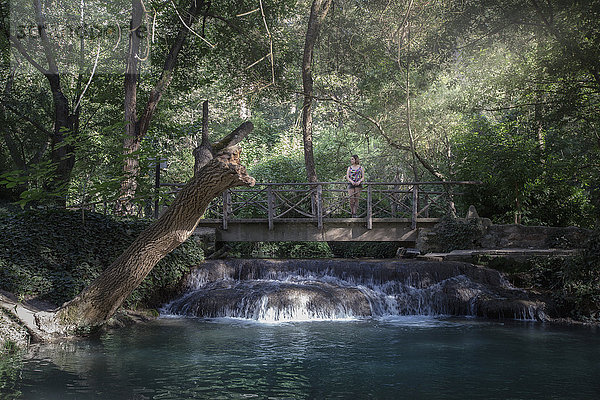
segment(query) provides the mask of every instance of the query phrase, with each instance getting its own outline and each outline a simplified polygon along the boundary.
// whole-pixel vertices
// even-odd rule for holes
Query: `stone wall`
[[[481,248],[495,249],[512,248],[546,249],[550,248],[571,249],[582,248],[589,236],[590,231],[575,227],[556,227],[512,225],[490,225],[486,230],[480,242]]]
[[[514,224],[506,225],[493,225],[486,219],[459,219],[454,222],[457,228],[457,235],[461,234],[465,236],[463,242],[452,237],[452,230],[448,226],[448,220],[437,225],[433,229],[420,231],[417,246],[422,253],[429,253],[444,252],[457,249],[509,249],[513,248],[526,249],[578,249],[584,246],[590,234],[590,230],[574,227],[562,227],[528,226]],[[465,235],[465,227],[471,227],[471,235]],[[453,242],[453,249],[448,249],[448,242]]]

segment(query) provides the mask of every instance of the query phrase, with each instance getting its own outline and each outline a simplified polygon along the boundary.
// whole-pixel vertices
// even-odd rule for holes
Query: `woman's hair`
[[[357,165],[361,164],[360,163],[360,160],[358,156],[359,155],[352,155],[352,156],[355,160]]]

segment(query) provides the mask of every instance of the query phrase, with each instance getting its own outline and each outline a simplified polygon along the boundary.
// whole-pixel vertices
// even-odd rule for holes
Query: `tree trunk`
[[[326,16],[331,5],[331,0],[313,0],[305,39],[305,43],[302,66],[303,94],[304,94],[303,107],[303,118],[302,122],[303,132],[304,152],[307,178],[309,182],[318,182],[315,165],[313,152],[312,115],[313,90],[312,65],[313,51],[322,23]]]
[[[70,330],[80,327],[100,325],[113,315],[125,300],[162,258],[182,243],[192,234],[211,200],[230,187],[254,184],[254,179],[247,174],[245,167],[241,165],[239,160],[240,148],[235,146],[225,148],[204,166],[201,170],[179,193],[173,203],[162,216],[141,234],[120,257],[80,294],[75,298],[61,307],[55,317],[55,321],[65,329]],[[250,123],[246,127],[246,131],[252,130]]]
[[[209,160],[212,154],[212,146],[209,141],[208,134],[208,121],[209,115],[208,104],[208,100],[203,102],[202,130],[201,134],[202,134],[201,140],[197,147],[194,149],[193,153],[195,161],[194,170],[194,176],[198,175],[200,170],[206,164],[207,156]]]
[[[131,214],[131,200],[135,195],[137,187],[137,178],[139,170],[139,159],[135,154],[140,148],[142,137],[140,134],[139,123],[137,115],[137,85],[139,77],[138,63],[141,39],[141,27],[144,15],[143,5],[140,0],[132,0],[132,9],[130,25],[129,43],[124,80],[124,105],[125,129],[126,135],[124,141],[124,163],[123,167],[124,177],[121,185],[120,198],[117,207],[119,212],[123,214]]]
[[[0,293],[0,307],[9,305],[14,315],[36,340],[50,340],[59,336],[69,335],[78,329],[101,325],[116,312],[125,300],[161,259],[191,236],[211,200],[229,188],[244,185],[253,186],[255,181],[241,164],[239,156],[241,151],[237,144],[253,130],[253,123],[245,122],[233,132],[211,147],[216,151],[201,161],[202,167],[198,174],[180,191],[173,203],[162,216],[138,236],[134,242],[97,278],[77,296],[54,312],[36,310],[16,304],[8,304]]]
[[[79,129],[79,108],[71,112],[69,103],[62,89],[59,72],[53,48],[47,35],[47,29],[41,2],[38,0],[34,0],[33,4],[40,41],[48,67],[44,68],[29,56],[20,42],[11,36],[10,39],[24,57],[37,69],[45,75],[49,83],[53,99],[54,113],[54,129],[51,139],[51,151],[50,158],[55,169],[54,173],[46,186],[47,190],[59,195],[55,199],[56,204],[62,207],[66,206],[66,195],[75,161],[74,146],[67,136],[76,137]]]
[[[142,33],[141,28],[144,17],[144,7],[141,0],[132,0],[132,13],[128,55],[125,76],[125,105],[126,137],[124,141],[124,154],[125,158],[123,170],[124,176],[121,186],[121,194],[118,208],[121,213],[131,214],[131,205],[130,200],[135,197],[137,186],[137,178],[139,174],[139,159],[136,153],[140,148],[142,140],[146,135],[156,109],[165,91],[169,86],[171,82],[178,55],[190,31],[185,25],[181,25],[176,39],[172,44],[166,57],[161,76],[151,91],[145,107],[139,118],[137,107],[137,85],[139,78],[138,63]],[[205,5],[204,1],[196,0],[191,0],[189,8],[186,14],[186,25],[191,26],[194,21],[203,9]]]
[[[66,194],[75,162],[75,149],[72,139],[78,135],[79,123],[79,110],[71,113],[68,101],[60,88],[60,75],[47,76],[50,83],[52,93],[55,113],[54,122],[54,130],[51,140],[51,160],[55,169],[53,176],[46,189],[60,195],[56,199],[57,206],[66,207]]]

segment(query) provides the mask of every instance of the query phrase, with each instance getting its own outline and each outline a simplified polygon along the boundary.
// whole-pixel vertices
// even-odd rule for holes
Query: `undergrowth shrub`
[[[398,242],[329,242],[329,244],[335,257],[344,258],[394,258],[398,249],[402,243]]]
[[[435,225],[433,232],[429,235],[427,245],[439,252],[449,252],[455,250],[477,248],[478,242],[485,231],[483,224],[479,218],[469,219],[460,219],[448,217],[444,217],[439,223]]]
[[[239,242],[229,244],[229,249],[228,256],[236,258],[292,258],[296,259],[303,258],[329,258],[333,256],[331,249],[326,242]]]
[[[252,242],[244,243],[240,242],[228,244],[229,248],[228,257],[241,258],[277,258],[284,259],[289,258],[293,259],[308,258],[330,258],[334,257],[343,258],[394,258],[400,242]]]
[[[83,220],[81,213],[63,210],[34,210],[0,216],[0,288],[9,291],[22,298],[34,297],[59,305],[75,296],[118,257],[151,221],[130,219],[119,220],[96,213],[86,213]],[[176,290],[182,278],[190,267],[202,261],[203,253],[200,245],[189,239],[160,261],[143,282],[127,300],[126,306],[156,307]]]
[[[0,398],[8,400],[11,399],[21,399],[22,395],[19,389],[19,382],[21,379],[23,364],[18,346],[13,342],[5,342],[0,349]]]
[[[509,280],[518,287],[533,289],[545,294],[551,299],[554,306],[556,317],[571,318],[582,321],[600,322],[600,231],[595,231],[590,236],[581,254],[574,257],[534,257],[523,263],[492,260],[485,265],[505,272]]]

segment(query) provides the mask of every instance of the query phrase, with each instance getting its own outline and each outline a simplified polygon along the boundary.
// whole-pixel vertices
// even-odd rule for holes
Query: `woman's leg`
[[[354,201],[353,196],[354,192],[354,188],[349,188],[348,191],[348,196],[350,208],[350,211],[351,215],[354,215]]]
[[[360,195],[362,188],[360,187],[355,187],[354,190],[354,214],[358,216],[359,204]]]
[[[357,214],[358,210],[359,197],[361,189],[360,187],[353,187],[349,189],[348,190],[350,208],[352,216],[354,216]]]

